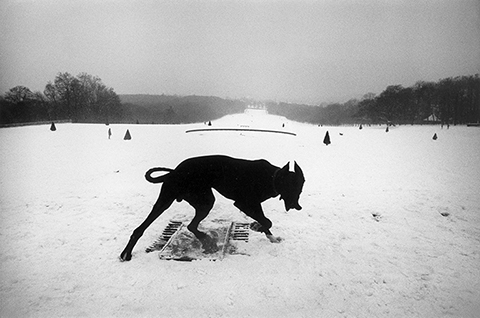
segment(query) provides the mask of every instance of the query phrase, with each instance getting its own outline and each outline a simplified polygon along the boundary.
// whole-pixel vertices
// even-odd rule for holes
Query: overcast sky
[[[149,94],[210,95],[235,98],[246,97],[312,103],[343,101],[369,92],[380,93],[389,85],[411,86],[418,80],[435,81],[447,77],[480,73],[480,0],[410,0],[307,1],[253,0],[240,1],[84,0],[0,0],[0,94],[17,85],[28,86],[32,91],[43,90],[48,81],[53,81],[58,72],[68,72],[74,75],[84,72],[100,77],[106,86],[113,87],[118,94]]]

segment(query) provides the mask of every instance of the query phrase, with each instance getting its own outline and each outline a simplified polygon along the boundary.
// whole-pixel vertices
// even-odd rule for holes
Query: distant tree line
[[[22,86],[17,86],[9,90],[0,101],[0,119],[2,124],[35,121],[49,121],[70,119],[74,122],[107,122],[111,119],[117,119],[121,117],[120,99],[113,89],[103,84],[100,78],[84,73],[80,73],[76,78],[67,72],[65,73],[59,73],[55,78],[53,82],[48,82],[43,92],[32,92],[29,88]]]
[[[271,114],[283,116],[291,120],[302,122],[315,124],[330,125],[353,124],[359,121],[357,117],[359,100],[353,99],[343,103],[325,104],[318,106],[280,102],[279,103],[270,101],[266,103],[269,114]]]
[[[128,121],[135,121],[141,123],[164,123],[168,124],[185,123],[204,122],[220,118],[228,114],[243,113],[247,105],[244,101],[236,100],[224,99],[212,96],[199,96],[193,95],[189,96],[165,95],[120,95],[124,110],[124,119]]]
[[[73,122],[98,123],[181,123],[204,122],[230,114],[243,112],[248,105],[256,102],[251,100],[232,100],[209,96],[131,95],[117,95],[113,89],[103,84],[100,78],[84,73],[74,76],[67,73],[58,73],[53,82],[48,82],[43,92],[33,92],[25,86],[16,86],[0,97],[0,124],[5,124],[44,121],[69,120]],[[265,102],[269,113],[284,116],[291,120],[316,124],[334,125],[362,123],[384,123],[407,124],[421,123],[428,119],[444,123],[461,124],[472,122],[480,122],[480,76],[476,75],[442,79],[437,82],[418,82],[414,85],[406,88],[400,85],[389,86],[378,95],[371,93],[365,94],[361,100],[353,99],[343,103],[324,104],[316,106],[269,101]]]
[[[393,122],[403,124],[418,123],[428,118],[444,123],[453,124],[463,124],[480,121],[480,76],[477,74],[473,76],[463,76],[452,78],[446,78],[436,82],[417,82],[414,86],[405,88],[400,85],[388,86],[382,93],[375,97],[371,96],[363,99],[358,105],[359,109],[357,116],[368,119],[373,122]]]
[[[119,97],[113,89],[103,84],[100,78],[84,73],[80,74],[76,77],[67,72],[57,74],[53,82],[48,82],[43,92],[32,92],[29,88],[22,86],[17,86],[7,91],[0,100],[0,123],[4,124],[39,121],[71,120],[74,122],[108,122],[112,120],[116,121],[122,118],[122,109]]]
[[[245,102],[237,100],[228,100],[215,97],[193,96],[141,95],[117,95],[113,89],[103,84],[100,78],[84,73],[74,76],[67,72],[58,73],[53,82],[48,82],[43,92],[32,92],[29,88],[22,86],[16,86],[0,97],[0,124],[9,124],[33,122],[69,120],[76,123],[182,123],[201,122],[215,119],[233,113],[243,112],[246,106]]]
[[[476,75],[442,79],[437,82],[425,82],[421,81],[410,87],[404,87],[400,85],[389,86],[382,92],[378,96],[372,93],[365,94],[361,100],[353,99],[346,102],[319,106],[271,102],[267,103],[269,113],[284,116],[292,120],[309,123],[335,125],[359,123],[384,123],[407,124],[424,123],[426,119],[448,124],[465,124],[471,122],[480,122],[480,76]]]

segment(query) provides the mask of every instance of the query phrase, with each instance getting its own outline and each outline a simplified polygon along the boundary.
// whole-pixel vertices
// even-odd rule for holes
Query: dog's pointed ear
[[[282,173],[283,172],[287,171],[288,173],[289,169],[289,162],[287,162],[287,164],[282,168],[281,169]]]
[[[302,172],[302,170],[298,164],[297,164],[295,160],[294,166],[294,170],[295,174],[297,174],[301,175],[304,180],[303,170]]]
[[[294,172],[294,166],[293,161],[289,161],[289,172]]]
[[[294,165],[294,172],[298,172],[302,173],[302,171],[300,167],[295,160]]]

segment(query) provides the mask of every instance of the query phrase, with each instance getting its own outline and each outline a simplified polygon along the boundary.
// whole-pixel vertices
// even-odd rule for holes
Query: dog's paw
[[[128,253],[124,253],[126,252],[122,253],[119,257],[119,260],[122,262],[126,261],[130,261],[132,257],[132,255]]]
[[[267,235],[267,237],[270,241],[272,243],[279,243],[284,240],[280,237],[276,237],[272,235]]]

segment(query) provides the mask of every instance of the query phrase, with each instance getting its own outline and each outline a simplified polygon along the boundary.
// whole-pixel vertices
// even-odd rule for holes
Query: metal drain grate
[[[198,259],[221,260],[228,254],[241,254],[248,255],[247,253],[239,252],[237,243],[243,242],[247,243],[249,239],[250,227],[250,223],[241,223],[231,222],[229,223],[221,222],[213,224],[208,228],[202,229],[214,240],[208,243],[208,247],[214,247],[214,249],[206,252],[204,243],[198,241],[193,234],[185,227],[181,221],[170,221],[157,240],[150,247],[146,249],[146,252],[159,251],[159,258],[165,260],[170,260],[189,261]]]
[[[166,228],[164,230],[159,238],[150,246],[146,249],[146,252],[149,253],[155,251],[162,250],[167,243],[171,238],[183,225],[181,221],[170,221]]]
[[[180,221],[170,221],[170,222],[164,230],[161,237],[166,241],[168,241],[178,229],[182,226],[182,222]]]
[[[230,238],[235,241],[241,241],[248,242],[250,229],[250,223],[235,223],[237,222],[233,223],[232,232],[231,230]]]

